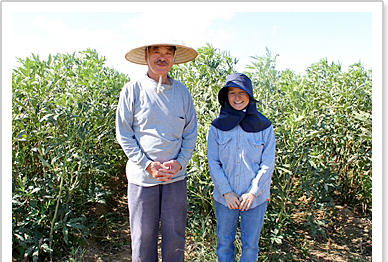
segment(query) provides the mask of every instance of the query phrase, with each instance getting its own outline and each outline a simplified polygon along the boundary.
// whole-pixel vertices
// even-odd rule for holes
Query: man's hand
[[[162,163],[158,162],[151,162],[146,169],[150,174],[152,177],[159,181],[171,181],[171,177],[175,175],[175,173],[169,168],[163,165]]]
[[[242,211],[248,211],[251,206],[253,202],[256,197],[253,193],[246,193],[241,196],[242,201],[239,207],[239,209]]]
[[[169,161],[163,163],[163,164],[159,162],[153,162],[148,166],[146,170],[150,173],[151,176],[159,181],[171,181],[171,177],[173,177],[181,168],[181,166],[179,162],[175,160],[171,160]]]
[[[181,165],[178,161],[174,160],[169,160],[171,161],[164,162],[163,165],[165,168],[173,172],[174,174],[175,175],[180,169],[181,171],[182,166]]]
[[[241,201],[240,197],[235,193],[231,191],[232,192],[225,193],[223,194],[227,203],[229,209],[239,209]]]

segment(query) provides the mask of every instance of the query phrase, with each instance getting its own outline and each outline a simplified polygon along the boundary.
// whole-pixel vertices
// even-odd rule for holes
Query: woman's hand
[[[225,193],[223,194],[227,203],[229,209],[239,209],[241,201],[240,196],[235,193],[231,191],[232,192]]]
[[[252,193],[246,193],[241,196],[241,198],[242,200],[240,204],[239,209],[242,211],[248,211],[252,204],[255,198],[256,198],[254,194]]]

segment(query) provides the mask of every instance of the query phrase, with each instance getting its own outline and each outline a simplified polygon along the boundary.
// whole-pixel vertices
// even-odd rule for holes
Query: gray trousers
[[[130,218],[131,237],[132,249],[132,262],[154,262],[158,261],[157,247],[159,228],[159,220],[161,225],[161,231],[162,241],[161,246],[162,260],[166,262],[180,262],[184,261],[185,236],[185,230],[187,218],[187,184],[186,179],[169,184],[149,187],[143,187],[129,183],[128,188],[128,203]]]

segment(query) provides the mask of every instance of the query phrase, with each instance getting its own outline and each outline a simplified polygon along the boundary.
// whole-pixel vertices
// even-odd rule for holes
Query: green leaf
[[[39,156],[38,156],[41,161],[43,164],[45,166],[51,169],[52,169],[52,166],[44,159],[43,158],[40,154]]]

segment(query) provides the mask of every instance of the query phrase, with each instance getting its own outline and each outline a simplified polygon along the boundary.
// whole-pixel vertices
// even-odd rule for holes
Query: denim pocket
[[[251,159],[252,161],[261,163],[261,160],[262,152],[263,152],[265,145],[263,141],[257,141],[252,138],[249,138],[249,149],[247,153],[247,157]]]
[[[230,136],[222,136],[224,137],[220,137],[218,142],[219,146],[219,158],[222,165],[224,165],[228,163],[230,154],[231,146],[230,148],[232,137]]]

